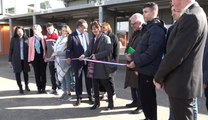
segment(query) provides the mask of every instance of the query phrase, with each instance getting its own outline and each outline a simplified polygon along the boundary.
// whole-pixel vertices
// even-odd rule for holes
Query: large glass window
[[[128,43],[128,39],[129,29],[129,22],[127,21],[120,21],[122,22],[117,22],[117,34],[120,44],[120,54],[124,54],[124,51]]]

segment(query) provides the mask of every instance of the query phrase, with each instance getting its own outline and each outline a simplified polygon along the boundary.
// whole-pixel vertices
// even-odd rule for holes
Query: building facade
[[[9,28],[13,28],[14,26],[21,25],[26,27],[29,28],[34,24],[39,24],[43,26],[48,22],[50,22],[54,23],[57,28],[64,24],[68,24],[71,28],[71,29],[75,29],[76,28],[75,24],[78,19],[82,18],[86,19],[89,23],[94,20],[98,19],[101,22],[105,21],[110,23],[115,34],[116,33],[117,34],[121,41],[122,48],[121,49],[121,53],[123,53],[122,49],[125,49],[125,45],[127,44],[128,39],[132,32],[131,27],[130,29],[128,20],[131,15],[137,12],[143,13],[142,12],[142,8],[145,3],[151,0],[62,0],[63,4],[64,2],[65,7],[57,9],[49,9],[43,10],[36,12],[24,14],[20,14],[11,16],[3,17],[0,21],[8,22],[9,24]],[[172,24],[173,22],[170,9],[169,0],[154,0],[159,6],[159,17],[168,25]],[[198,0],[199,4],[203,7],[206,13],[208,14],[208,1],[206,0]],[[9,29],[10,39],[13,33],[13,29]]]

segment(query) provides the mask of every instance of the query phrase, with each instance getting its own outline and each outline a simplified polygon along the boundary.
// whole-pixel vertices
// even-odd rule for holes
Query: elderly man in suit
[[[73,58],[77,58],[79,57],[86,51],[89,44],[89,39],[88,34],[86,31],[88,27],[87,21],[83,20],[85,19],[81,19],[77,21],[77,27],[75,31],[68,37],[67,48],[66,55],[68,64],[71,64],[72,62],[72,67],[75,74],[75,88],[77,100],[75,106],[76,106],[80,105],[81,101],[82,89],[82,75],[84,71],[86,87],[89,100],[90,104],[92,104],[92,97],[91,93],[92,85],[92,80],[87,78],[87,66],[86,62],[77,60],[70,60]]]
[[[142,37],[142,29],[145,23],[144,19],[142,14],[138,13],[135,13],[129,18],[131,26],[134,31],[125,50],[125,56],[128,64],[129,63],[133,60],[131,59],[134,54],[135,53],[128,53],[128,50],[131,48],[136,49],[137,46]],[[138,85],[138,75],[134,72],[136,72],[135,69],[127,68],[126,71],[126,75],[124,88],[130,87],[131,89],[131,95],[133,102],[129,104],[126,104],[126,107],[137,107],[134,111],[130,112],[133,114],[137,114],[142,112],[141,102],[140,99],[140,95]]]
[[[202,65],[203,55],[207,33],[207,24],[206,15],[203,10],[195,0],[172,0],[172,5],[175,9],[175,11],[182,11],[181,16],[175,24],[175,26],[170,34],[167,44],[166,50],[166,54],[155,76],[155,81],[154,81],[156,88],[160,89],[164,87],[165,90],[169,97],[171,107],[173,111],[174,117],[177,120],[194,120],[193,109],[193,100],[197,97],[202,96],[203,87],[202,86]]]

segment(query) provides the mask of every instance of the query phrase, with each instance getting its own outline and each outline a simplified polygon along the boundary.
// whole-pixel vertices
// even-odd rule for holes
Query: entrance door
[[[0,55],[7,55],[9,51],[10,38],[9,33],[9,25],[0,25]]]

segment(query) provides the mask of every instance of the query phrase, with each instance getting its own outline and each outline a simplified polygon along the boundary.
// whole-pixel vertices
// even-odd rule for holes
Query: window
[[[129,27],[129,22],[127,21],[120,21],[122,22],[117,22],[117,34],[120,44],[120,54],[123,54],[126,47],[128,43],[128,39]]]

